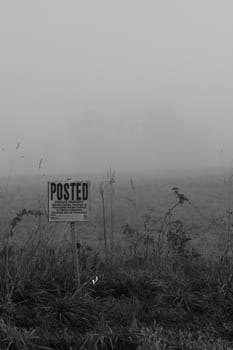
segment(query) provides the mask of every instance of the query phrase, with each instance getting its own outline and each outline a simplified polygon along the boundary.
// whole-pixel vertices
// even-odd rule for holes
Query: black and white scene
[[[15,0],[0,0],[0,350],[226,350],[233,349],[233,0],[228,0]]]

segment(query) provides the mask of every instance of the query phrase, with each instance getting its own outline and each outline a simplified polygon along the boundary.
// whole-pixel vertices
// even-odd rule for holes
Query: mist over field
[[[220,166],[221,162],[228,166],[233,158],[232,151],[233,108],[232,95],[233,90],[232,47],[233,24],[231,15],[233,8],[232,2],[227,0],[221,2],[217,0],[188,2],[184,0],[172,1],[124,1],[110,2],[106,0],[94,1],[71,1],[67,3],[57,0],[33,2],[29,0],[0,2],[0,45],[1,49],[0,70],[1,79],[0,84],[0,154],[1,174],[8,174],[14,156],[14,174],[34,174],[37,170],[40,159],[43,158],[43,171],[47,173],[78,172],[100,172],[111,166],[119,171],[140,170],[155,170]],[[20,142],[20,147],[15,157],[16,142]]]

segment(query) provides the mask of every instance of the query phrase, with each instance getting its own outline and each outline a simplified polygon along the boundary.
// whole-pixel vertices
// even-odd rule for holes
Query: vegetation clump
[[[126,241],[125,245],[117,244],[113,229],[115,225],[111,225],[111,250],[104,251],[107,247],[107,225],[105,220],[103,251],[83,243],[77,245],[81,276],[81,287],[78,291],[75,286],[72,256],[72,248],[69,242],[51,242],[43,231],[39,236],[38,232],[28,240],[24,246],[13,249],[8,240],[4,242],[0,256],[0,349],[126,349],[233,349],[233,289],[232,266],[229,260],[208,261],[191,245],[193,238],[192,233],[181,219],[175,217],[175,211],[178,207],[190,202],[186,196],[180,193],[178,188],[174,186],[173,191],[177,200],[160,219],[155,219],[147,213],[144,218],[143,228],[127,223],[123,226],[122,238]],[[41,210],[23,209],[11,221],[11,236],[16,235],[18,225],[23,218],[30,215],[36,219],[42,216]]]

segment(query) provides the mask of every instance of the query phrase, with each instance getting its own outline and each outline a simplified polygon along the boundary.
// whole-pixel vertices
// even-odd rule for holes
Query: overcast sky
[[[56,0],[1,0],[0,6],[0,174],[9,172],[9,168],[14,164],[13,173],[34,173],[38,167],[39,161],[43,157],[42,171],[46,173],[82,171],[103,171],[111,164],[116,170],[155,169],[219,165],[221,149],[226,166],[233,157],[233,0],[227,0]],[[17,142],[21,142],[19,149],[15,150]]]

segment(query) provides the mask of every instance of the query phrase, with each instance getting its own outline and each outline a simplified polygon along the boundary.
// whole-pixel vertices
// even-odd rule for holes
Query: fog
[[[229,165],[233,157],[233,47],[232,43],[233,33],[233,2],[229,0],[198,0],[194,1],[180,0],[137,1],[123,0],[114,1],[104,0],[93,1],[61,0],[0,1],[0,174],[32,174],[40,171],[47,174],[66,172],[104,172],[110,165],[118,171],[213,167],[222,164]]]

